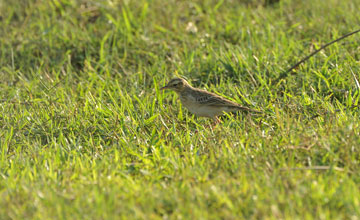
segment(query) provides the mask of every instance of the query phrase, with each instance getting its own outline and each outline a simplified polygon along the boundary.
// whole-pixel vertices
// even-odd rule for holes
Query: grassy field
[[[282,0],[276,4],[264,1],[198,0],[193,1],[159,0],[115,1],[107,0],[0,0],[0,219],[314,219],[360,219],[360,128],[359,109],[350,107],[358,104],[360,95],[353,75],[360,77],[360,34],[354,35],[324,50],[299,67],[294,74],[277,83],[272,83],[279,75],[293,64],[322,45],[360,27],[360,0]],[[193,116],[184,109],[174,93],[158,91],[160,87],[175,76],[185,77],[195,86],[223,95],[245,106],[264,111],[262,115],[241,114],[223,116],[221,125],[209,129],[210,120]]]

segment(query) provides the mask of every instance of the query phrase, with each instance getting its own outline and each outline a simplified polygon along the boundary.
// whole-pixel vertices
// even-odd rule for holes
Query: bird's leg
[[[215,126],[222,121],[216,116],[212,119],[214,120],[213,126]]]
[[[211,129],[215,127],[217,124],[221,122],[220,119],[216,116],[212,117],[211,119],[214,121],[209,125],[204,126],[207,128],[211,128]]]

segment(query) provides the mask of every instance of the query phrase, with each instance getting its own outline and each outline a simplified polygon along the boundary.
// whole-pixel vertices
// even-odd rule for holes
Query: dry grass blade
[[[279,169],[282,171],[286,171],[301,170],[319,170],[317,171],[326,170],[331,170],[340,171],[344,171],[344,169],[339,167],[331,166],[313,166],[309,167],[297,167],[283,168]]]
[[[326,44],[322,46],[321,47],[310,54],[295,64],[287,70],[281,74],[280,75],[277,79],[274,80],[272,84],[276,84],[277,83],[282,79],[286,78],[290,72],[299,66],[299,65],[303,63],[316,54],[320,51],[333,44],[337,42],[350,36],[359,32],[360,32],[360,29],[357,30],[352,32],[344,35],[341,37]]]
[[[356,77],[356,76],[353,71],[351,67],[349,66],[351,72],[355,82],[357,88],[360,92],[360,86],[359,82]]]

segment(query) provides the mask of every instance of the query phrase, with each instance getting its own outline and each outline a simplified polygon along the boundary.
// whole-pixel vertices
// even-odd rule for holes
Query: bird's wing
[[[196,91],[197,94],[196,94],[195,98],[198,103],[210,106],[221,106],[234,107],[238,107],[239,105],[237,103],[233,102],[215,94],[203,91]]]
[[[216,94],[201,90],[197,90],[196,93],[195,97],[196,101],[197,102],[204,105],[220,107],[225,107],[232,108],[240,110],[253,112],[260,113],[262,112],[255,110],[254,110],[244,106],[242,106],[235,102],[229,100]]]

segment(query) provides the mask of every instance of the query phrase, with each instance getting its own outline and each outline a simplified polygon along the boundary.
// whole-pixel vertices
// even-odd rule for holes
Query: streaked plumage
[[[218,95],[207,91],[192,87],[186,80],[179,78],[173,78],[167,85],[160,89],[170,89],[174,91],[178,94],[181,101],[184,106],[192,113],[198,116],[213,118],[216,122],[220,121],[216,117],[226,112],[232,112],[240,110],[245,111],[249,111],[257,113],[261,113],[260,112],[240,105],[236,103]]]

